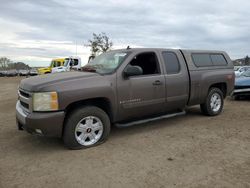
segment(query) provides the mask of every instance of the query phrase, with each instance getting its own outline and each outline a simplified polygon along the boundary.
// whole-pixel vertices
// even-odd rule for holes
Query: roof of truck
[[[231,68],[233,65],[230,58],[226,52],[218,50],[202,50],[184,49],[179,49],[161,48],[129,48],[127,49],[121,49],[113,50],[111,51],[120,53],[119,52],[123,53],[127,51],[128,52],[141,52],[160,51],[176,51],[176,53],[180,53],[180,52],[185,56],[185,60],[187,63],[189,70],[206,69],[219,69],[227,67]],[[224,58],[226,59],[228,63],[226,65],[222,66],[201,66],[199,67],[193,63],[192,54],[196,54],[194,53],[215,54],[223,54]]]
[[[111,50],[114,51],[123,51],[121,52],[128,51],[143,51],[158,50],[162,51],[163,50],[179,50],[192,53],[225,53],[224,51],[218,50],[205,50],[189,49],[184,49],[168,48],[126,48],[128,49],[124,48],[126,49],[121,49]]]

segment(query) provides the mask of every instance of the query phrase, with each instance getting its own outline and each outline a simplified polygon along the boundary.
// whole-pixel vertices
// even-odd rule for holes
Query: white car
[[[22,70],[19,70],[19,76],[28,76],[29,74],[29,70],[24,69],[20,69]]]
[[[38,75],[38,72],[36,68],[32,68],[31,70],[30,68],[29,74],[30,76],[34,76]]]
[[[236,77],[240,77],[242,73],[243,73],[248,70],[250,70],[250,66],[241,66],[239,67],[235,67],[234,71],[235,69],[235,75]]]

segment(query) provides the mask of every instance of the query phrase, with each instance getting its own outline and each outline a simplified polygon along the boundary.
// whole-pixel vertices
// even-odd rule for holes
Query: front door
[[[118,96],[118,112],[120,120],[127,119],[139,119],[146,116],[161,113],[164,111],[165,97],[165,78],[163,74],[161,74],[161,69],[158,60],[157,55],[153,52],[145,52],[147,53],[136,54],[127,66],[131,65],[134,66],[138,66],[142,68],[144,74],[137,76],[133,76],[125,78],[122,74],[118,76],[117,92]]]

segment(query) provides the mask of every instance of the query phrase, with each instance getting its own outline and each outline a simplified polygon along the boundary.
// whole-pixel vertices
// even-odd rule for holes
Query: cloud
[[[32,0],[18,0],[6,1],[0,0],[1,5],[0,10],[0,23],[1,27],[0,34],[0,56],[8,56],[15,60],[32,61],[34,65],[44,63],[48,63],[53,57],[63,57],[71,55],[75,53],[75,43],[78,42],[78,53],[83,59],[83,61],[87,61],[89,49],[82,47],[91,36],[93,32],[97,33],[106,32],[113,41],[116,47],[136,46],[149,47],[164,47],[169,48],[174,47],[198,49],[215,49],[227,51],[232,58],[242,57],[250,53],[250,39],[249,34],[250,26],[249,17],[249,10],[250,2],[246,0],[238,0],[237,2],[232,0],[215,0],[211,1],[195,0],[186,1],[176,0],[169,0],[165,1],[161,0],[150,1],[128,0],[127,1],[117,0],[84,1],[80,0],[71,1],[61,0],[34,1]]]

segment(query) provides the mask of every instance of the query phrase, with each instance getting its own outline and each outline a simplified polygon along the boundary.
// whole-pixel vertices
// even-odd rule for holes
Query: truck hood
[[[32,77],[22,80],[19,87],[24,90],[33,92],[37,92],[46,90],[45,87],[58,84],[59,83],[66,82],[77,79],[82,79],[92,77],[100,76],[100,75],[96,73],[86,72],[79,72],[73,71],[71,72],[66,72],[60,73],[48,74]]]

